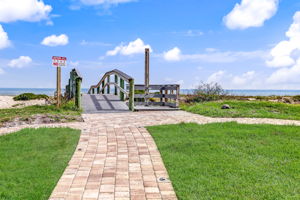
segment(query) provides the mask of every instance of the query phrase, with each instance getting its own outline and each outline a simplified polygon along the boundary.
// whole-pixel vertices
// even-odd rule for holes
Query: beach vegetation
[[[27,93],[23,93],[19,95],[18,95],[13,98],[16,101],[26,101],[30,100],[43,99],[49,99],[49,96],[45,95],[46,94],[41,94]]]
[[[212,117],[239,118],[243,117],[254,118],[272,118],[281,119],[300,120],[300,104],[288,104],[280,102],[258,101],[252,101],[230,100],[220,100],[216,101],[197,103],[182,103],[180,106],[183,110],[197,114]],[[221,109],[223,105],[229,105],[231,109]]]
[[[76,108],[74,101],[68,101],[63,104],[60,108],[57,108],[56,105],[36,105],[20,108],[0,109],[0,127],[5,125],[6,124],[17,120],[19,122],[29,123],[31,121],[29,120],[23,120],[25,119],[29,119],[36,118],[33,116],[38,115],[43,115],[43,117],[49,117],[48,121],[51,122],[55,119],[54,121],[56,122],[60,122],[79,121],[77,120],[82,118],[80,116],[82,111]]]
[[[201,82],[194,91],[194,94],[192,95],[188,95],[186,99],[186,101],[187,103],[198,102],[215,101],[220,99],[224,96],[227,95],[227,92],[223,89],[221,85],[217,83],[207,83]]]

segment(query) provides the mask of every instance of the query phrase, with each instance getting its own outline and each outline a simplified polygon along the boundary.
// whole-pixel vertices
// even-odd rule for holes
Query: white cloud
[[[191,30],[181,31],[174,31],[171,33],[179,36],[190,37],[199,37],[205,34],[200,30],[195,30],[189,29]]]
[[[193,61],[197,62],[218,63],[233,63],[235,62],[248,60],[255,59],[260,59],[263,61],[268,58],[268,53],[265,51],[260,50],[254,51],[220,51],[216,49],[211,48],[205,49],[206,53],[189,54],[185,54],[177,47],[174,48],[160,55],[159,56],[168,61]]]
[[[295,82],[299,83],[300,81],[299,79],[300,75],[300,58],[293,67],[287,68],[281,68],[276,71],[269,76],[267,80],[268,83],[274,83],[272,84],[283,83],[288,83]]]
[[[8,35],[4,30],[1,24],[0,27],[0,49],[3,49],[8,47],[12,44],[11,43],[9,40]]]
[[[5,71],[4,70],[0,68],[0,75],[5,73]]]
[[[225,73],[225,71],[221,70],[219,71],[218,71],[214,73],[208,77],[207,82],[210,83],[220,82],[223,77],[224,77]]]
[[[111,46],[111,44],[102,42],[90,41],[82,40],[80,43],[81,46]]]
[[[184,86],[185,81],[184,83],[184,80],[179,80],[174,83],[182,86],[183,84]]]
[[[127,3],[137,1],[135,0],[80,0],[83,4],[88,5],[104,5],[102,4],[110,5],[114,5],[112,4],[116,5],[122,3]]]
[[[142,54],[145,52],[145,48],[149,48],[151,52],[152,51],[151,46],[144,43],[142,39],[139,38],[134,41],[130,42],[128,45],[124,45],[123,43],[116,47],[115,48],[114,50],[107,51],[106,56],[114,56],[118,55],[118,54],[127,56],[129,55],[138,54]]]
[[[279,42],[270,52],[272,59],[267,61],[267,65],[273,67],[286,67],[291,66],[295,64],[297,58],[293,58],[293,53],[298,50],[300,50],[300,12],[296,12],[293,18],[294,20],[288,31],[286,32],[286,36],[290,39]]]
[[[38,21],[49,18],[49,14],[53,8],[49,5],[45,5],[43,1],[37,0],[0,0],[0,22],[7,22],[5,23],[17,21],[19,20],[33,22]]]
[[[243,85],[247,83],[255,78],[255,71],[249,71],[245,73],[240,76],[236,76],[234,77],[232,82],[237,85]]]
[[[295,13],[293,18],[293,22],[286,33],[288,40],[280,41],[271,51],[271,55],[272,59],[267,61],[267,65],[271,67],[275,67],[280,68],[269,76],[266,82],[275,84],[278,83],[287,83],[296,82],[300,83],[299,77],[300,75],[300,53],[299,55],[300,47],[300,11]]]
[[[217,52],[219,50],[215,48],[206,48],[205,51],[208,52]]]
[[[202,31],[196,30],[188,30],[184,35],[188,37],[193,37],[202,36],[204,33]]]
[[[27,66],[32,63],[32,59],[30,57],[26,56],[20,56],[19,58],[11,60],[8,64],[9,67],[16,68],[22,68],[26,66]]]
[[[200,54],[181,54],[181,60],[201,61],[203,62],[214,63],[231,63],[243,60],[257,59],[261,59],[264,60],[266,56],[266,52],[260,50],[254,51],[227,51],[219,51],[216,50],[212,51],[207,51],[206,53]]]
[[[78,67],[79,66],[79,62],[77,61],[70,61],[69,64],[71,67]]]
[[[41,43],[42,45],[54,47],[55,46],[63,46],[68,44],[69,40],[67,35],[63,34],[62,34],[58,36],[56,35],[52,35],[45,38],[43,40]]]
[[[264,25],[264,22],[274,16],[277,11],[278,7],[278,4],[279,0],[242,0],[240,4],[237,3],[231,12],[226,16],[224,18],[225,25],[230,29],[245,29],[251,27],[260,27]]]
[[[168,61],[180,61],[181,59],[181,50],[177,47],[174,48],[166,52],[164,52],[164,59]]]
[[[165,77],[167,78],[164,78],[164,82],[166,82],[168,84],[178,84],[182,86],[180,87],[184,87],[185,81],[184,80],[180,80],[176,79],[178,80],[169,77]]]

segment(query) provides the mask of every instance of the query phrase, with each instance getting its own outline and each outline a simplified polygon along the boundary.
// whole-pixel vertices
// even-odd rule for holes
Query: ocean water
[[[279,96],[291,96],[300,95],[300,90],[226,90],[230,95],[247,96],[270,96],[274,95]],[[10,96],[14,96],[23,93],[45,94],[49,96],[53,96],[55,91],[55,88],[0,88],[0,96],[8,95]],[[188,89],[182,89],[180,94],[193,94],[194,90]],[[87,94],[88,90],[88,89],[83,87],[82,92]]]
[[[55,88],[0,88],[0,96],[6,96],[4,95],[11,96],[15,96],[24,93],[44,94],[48,95],[49,96],[54,96],[54,94],[56,90]],[[88,89],[82,89],[82,92],[87,93],[88,91]],[[64,93],[64,89],[62,89],[62,93]]]
[[[225,90],[229,95],[244,96],[282,96],[293,96],[300,95],[300,90]],[[181,92],[183,94],[193,94],[194,92],[194,90],[190,89],[182,89]]]

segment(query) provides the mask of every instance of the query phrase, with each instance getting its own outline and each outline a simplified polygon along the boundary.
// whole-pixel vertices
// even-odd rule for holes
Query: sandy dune
[[[0,109],[16,107],[22,107],[34,105],[45,105],[45,100],[38,100],[22,101],[15,101],[13,100],[13,96],[0,96]]]

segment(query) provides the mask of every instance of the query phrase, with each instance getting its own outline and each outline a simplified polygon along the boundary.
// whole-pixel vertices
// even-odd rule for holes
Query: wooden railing
[[[114,91],[114,95],[119,95],[121,100],[124,101],[129,98],[129,110],[134,111],[134,79],[120,70],[115,69],[104,74],[104,75],[101,79],[97,85],[95,85],[91,86],[88,92],[90,94],[110,94],[111,92],[111,87],[109,86],[113,85],[115,90]],[[127,90],[125,87],[125,82],[127,82],[129,87]],[[111,82],[111,76],[114,75],[114,80],[115,81]]]
[[[82,77],[77,69],[72,69],[72,70],[70,73],[69,84],[66,86],[65,95],[66,98],[69,99],[75,98],[75,103],[76,107],[80,109],[81,105],[81,89]]]
[[[134,97],[135,99],[135,105],[149,105],[168,106],[174,108],[178,108],[179,106],[179,101],[180,85],[174,84],[170,85],[149,85],[149,94],[146,94],[145,89],[146,91],[146,89],[145,85],[135,85],[135,87],[136,93]]]

